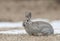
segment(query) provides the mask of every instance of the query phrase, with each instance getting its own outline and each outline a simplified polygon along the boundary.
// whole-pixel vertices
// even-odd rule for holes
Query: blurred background
[[[59,20],[60,18],[60,0],[0,0],[0,20],[1,22],[5,21],[8,22],[6,21],[15,22],[24,20],[25,16],[24,18],[25,12],[31,11],[29,12],[32,12],[32,18],[46,18],[50,20]]]

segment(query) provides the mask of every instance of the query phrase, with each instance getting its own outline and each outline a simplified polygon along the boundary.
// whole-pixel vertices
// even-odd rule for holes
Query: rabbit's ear
[[[28,16],[31,18],[31,13],[30,11]]]
[[[26,12],[25,15],[25,17],[29,18],[30,20],[31,16],[31,12]]]

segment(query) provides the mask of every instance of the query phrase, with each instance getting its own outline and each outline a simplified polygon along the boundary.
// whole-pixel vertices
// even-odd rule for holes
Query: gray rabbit
[[[41,21],[32,22],[31,19],[31,12],[29,12],[25,14],[26,19],[27,20],[23,21],[23,25],[26,31],[29,35],[40,36],[42,36],[40,35],[46,36],[50,35],[54,33],[54,29],[53,28],[49,23]]]

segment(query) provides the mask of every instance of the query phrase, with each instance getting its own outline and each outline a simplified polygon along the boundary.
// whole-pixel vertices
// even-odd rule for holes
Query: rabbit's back
[[[38,30],[39,29],[40,30],[44,28],[50,28],[51,30],[52,27],[49,23],[41,21],[36,21],[38,22],[32,22],[30,25],[32,26],[30,27]]]

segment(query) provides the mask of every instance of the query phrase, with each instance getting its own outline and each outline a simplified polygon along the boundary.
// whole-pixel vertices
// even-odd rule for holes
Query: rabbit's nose
[[[25,24],[22,25],[25,26]]]

